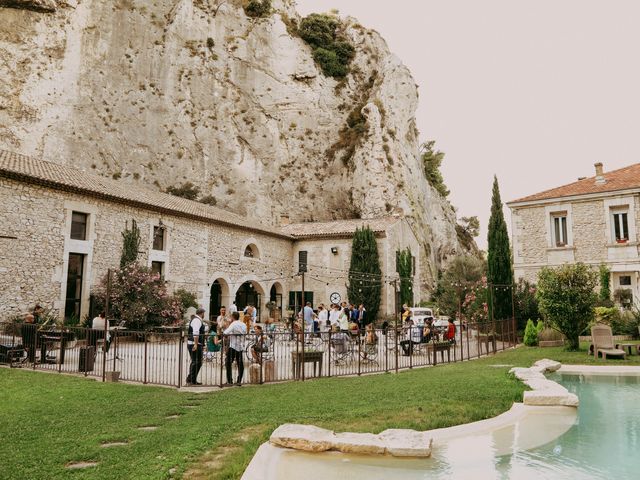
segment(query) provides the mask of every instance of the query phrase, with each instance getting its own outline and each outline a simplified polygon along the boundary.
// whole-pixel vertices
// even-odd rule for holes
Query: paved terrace
[[[408,337],[402,333],[396,339],[392,330],[386,335],[377,330],[378,343],[366,346],[362,337],[350,336],[344,346],[336,345],[337,334],[306,335],[304,344],[294,339],[290,333],[275,333],[271,335],[271,348],[263,356],[261,363],[254,363],[248,348],[257,338],[251,333],[244,338],[244,383],[276,382],[316,377],[355,375],[398,370],[469,359],[503,350],[514,345],[514,336],[510,328],[511,322],[495,323],[504,330],[503,334],[483,334],[478,332],[490,331],[486,325],[474,325],[457,334],[455,344],[433,342],[414,345],[412,355],[404,356],[400,343]],[[23,362],[21,367],[78,374],[102,378],[103,370],[120,372],[120,380],[133,382],[173,386],[184,386],[190,363],[185,337],[177,333],[139,333],[123,331],[115,332],[109,352],[104,354],[100,344],[93,363],[84,361],[86,340],[73,340],[66,343],[63,356],[60,341],[45,341],[46,350],[42,350],[42,341],[37,348],[37,364]],[[197,380],[205,386],[220,386],[227,381],[221,352],[210,354],[205,351],[203,365]],[[0,342],[4,345],[19,345],[23,342],[18,335],[0,334]],[[303,359],[304,348],[304,369],[294,368],[294,359]],[[77,338],[86,338],[85,329],[77,329]],[[238,372],[234,363],[234,382]],[[249,373],[252,362],[254,372]],[[44,352],[45,362],[40,358]]]

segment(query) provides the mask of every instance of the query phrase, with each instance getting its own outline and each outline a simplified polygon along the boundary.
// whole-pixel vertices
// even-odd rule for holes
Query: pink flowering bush
[[[485,275],[480,280],[471,285],[469,289],[467,290],[461,306],[463,314],[468,321],[475,322],[483,322],[488,320],[488,296],[487,279]]]
[[[134,262],[112,273],[111,287],[109,298],[109,317],[125,321],[128,328],[134,330],[169,324],[179,321],[182,316],[182,307],[179,299],[168,294],[165,283],[158,274],[152,273],[151,269],[141,266]],[[100,304],[104,306],[107,292],[107,277],[105,276],[95,292],[94,292]]]

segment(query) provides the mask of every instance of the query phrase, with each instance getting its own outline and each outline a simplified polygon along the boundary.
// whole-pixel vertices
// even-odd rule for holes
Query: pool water
[[[576,424],[564,434],[552,442],[531,450],[519,452],[509,456],[497,458],[497,470],[503,473],[502,478],[517,477],[519,471],[535,470],[538,479],[557,478],[586,479],[626,479],[637,478],[640,473],[640,376],[568,375],[559,375],[550,378],[565,386],[569,391],[578,395],[580,402]]]
[[[488,433],[450,440],[434,449],[431,459],[396,459],[388,457],[354,456],[335,453],[309,454],[298,452],[286,452],[279,464],[277,479],[302,478],[306,480],[342,478],[372,480],[472,479],[476,480],[493,479],[543,480],[624,479],[639,478],[640,466],[640,376],[556,375],[549,377],[580,397],[577,419],[565,413],[530,415],[514,425]],[[542,444],[536,437],[542,433],[553,441]]]

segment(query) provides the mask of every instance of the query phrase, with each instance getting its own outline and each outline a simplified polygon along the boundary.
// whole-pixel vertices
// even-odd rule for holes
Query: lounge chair
[[[592,327],[591,331],[594,353],[596,359],[600,356],[606,360],[608,356],[622,356],[624,360],[627,353],[623,350],[615,348],[611,327],[605,325],[599,324]]]

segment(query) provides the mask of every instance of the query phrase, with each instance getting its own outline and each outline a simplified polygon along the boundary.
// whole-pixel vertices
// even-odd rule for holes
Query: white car
[[[423,326],[426,318],[433,318],[433,312],[431,308],[421,307],[412,307],[410,309],[411,313],[411,317],[413,321],[415,326]]]

